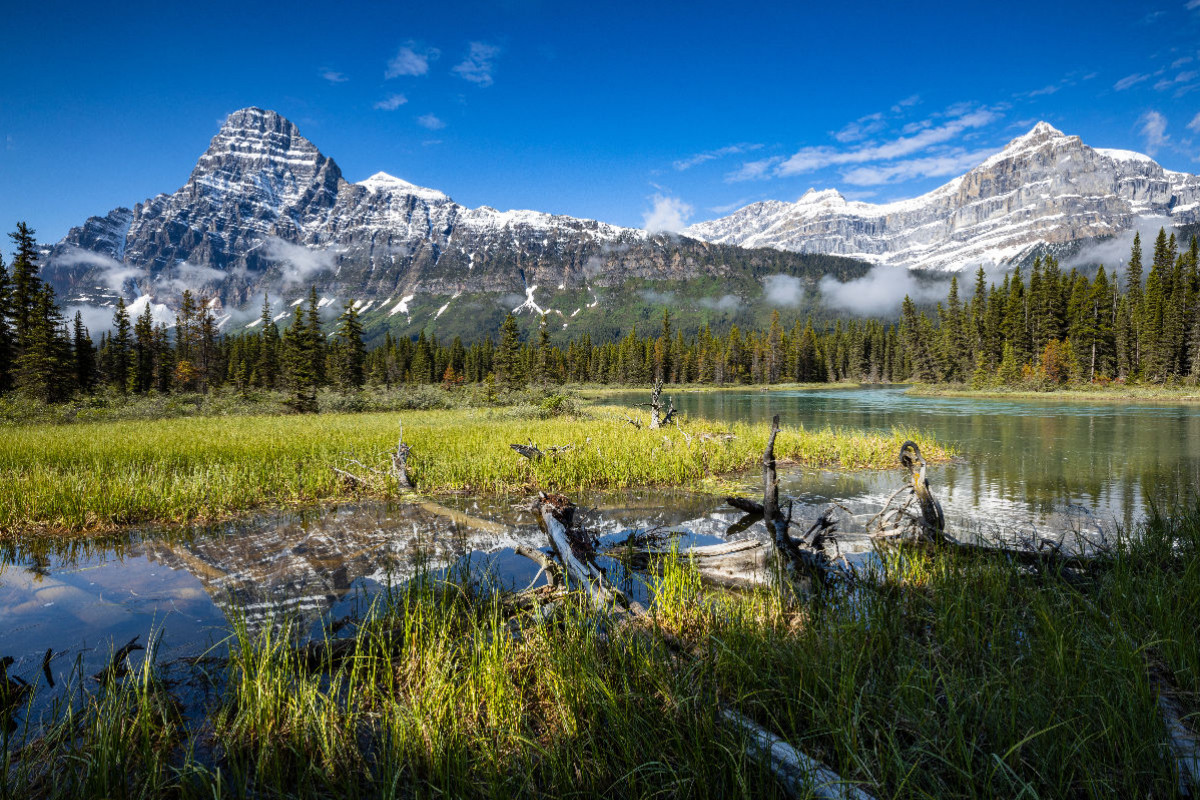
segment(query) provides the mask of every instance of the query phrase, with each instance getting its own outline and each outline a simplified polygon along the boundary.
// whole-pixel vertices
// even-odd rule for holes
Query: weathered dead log
[[[42,664],[43,673],[49,688],[55,688],[55,681],[50,667],[54,654],[52,648],[48,648],[44,656]]]
[[[558,588],[562,582],[561,570],[557,562],[541,551],[534,548],[516,544],[513,549],[518,554],[539,564],[540,570],[527,589],[531,589],[543,571],[547,574],[549,585],[553,588]]]
[[[633,426],[638,429],[642,428],[641,422],[632,418],[627,415],[622,415],[623,420],[627,422]]]
[[[518,444],[509,444],[510,448],[531,461],[540,461],[545,455],[530,439],[528,445]]]
[[[597,563],[595,547],[591,540],[575,526],[575,505],[563,495],[551,495],[541,491],[534,505],[541,527],[546,534],[559,561],[563,566],[567,582],[583,588],[598,609],[607,610],[616,604],[626,609],[630,608],[630,603],[621,590],[611,584]]]
[[[400,489],[414,489],[413,484],[408,474],[408,459],[412,448],[403,441],[403,426],[401,422],[397,448],[391,455],[391,474],[396,480]]]
[[[771,558],[774,551],[772,544],[756,539],[750,539],[674,550],[664,547],[648,547],[637,550],[631,549],[625,553],[613,552],[618,556],[633,560],[636,566],[636,560],[660,561],[675,552],[680,559],[687,560],[703,581],[730,588],[750,588],[769,584],[771,579]]]
[[[31,686],[21,678],[8,675],[8,667],[14,663],[14,658],[7,656],[0,659],[0,713],[8,711],[25,699],[32,690]]]
[[[103,683],[110,677],[117,678],[123,677],[128,671],[128,657],[132,652],[146,649],[137,642],[141,635],[137,635],[115,652],[109,665],[93,676],[96,681]]]
[[[330,467],[334,472],[342,477],[343,485],[350,490],[356,490],[361,486],[366,486],[366,480],[352,473],[337,467]]]
[[[1160,714],[1167,732],[1174,757],[1180,796],[1192,796],[1193,790],[1200,790],[1200,738],[1185,725],[1182,712],[1169,690],[1165,681],[1151,670],[1151,683],[1157,694]]]
[[[834,528],[833,507],[827,508],[801,540],[797,541],[790,536],[791,508],[785,517],[779,505],[777,469],[774,446],[779,429],[779,415],[775,415],[762,461],[764,489],[763,518],[774,545],[781,572],[793,579],[808,577],[821,584],[827,583],[831,576],[831,566],[822,548],[825,539]]]
[[[663,387],[663,381],[659,380],[654,385],[651,396],[651,402],[648,404],[651,410],[650,415],[649,429],[654,430],[660,428],[660,413],[662,408],[661,401],[661,394]]]
[[[731,709],[724,709],[721,716],[725,722],[745,733],[749,752],[769,764],[771,770],[780,784],[790,796],[813,796],[830,800],[872,800],[872,796],[855,785],[844,780],[829,767],[799,751],[793,746],[740,713]]]
[[[867,525],[868,534],[878,539],[901,538],[912,541],[923,541],[937,544],[956,543],[945,531],[945,518],[940,502],[933,496],[927,477],[927,465],[916,443],[909,440],[902,444],[899,455],[900,465],[910,473],[908,481],[888,498],[883,508]]]
[[[763,516],[764,508],[762,504],[752,499],[732,496],[726,497],[727,504],[748,514]]]

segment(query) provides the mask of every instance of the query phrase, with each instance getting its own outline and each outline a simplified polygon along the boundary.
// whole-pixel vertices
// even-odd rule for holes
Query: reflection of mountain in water
[[[285,615],[294,615],[307,625],[359,590],[367,591],[410,579],[423,567],[439,570],[473,552],[502,553],[519,544],[541,548],[547,543],[533,516],[507,503],[458,496],[439,503],[345,505],[303,513],[271,514],[214,526],[189,539],[163,538],[145,542],[140,549],[148,559],[193,574],[225,616],[240,612],[252,629]],[[711,540],[724,537],[731,523],[741,516],[714,497],[680,492],[636,491],[580,496],[583,523],[599,538],[621,537],[631,530],[658,529]],[[493,566],[502,580],[524,576],[528,566],[523,559],[500,559]],[[738,538],[756,534],[750,530],[734,533]]]
[[[518,544],[537,544],[538,531],[535,527],[518,528],[449,518],[421,505],[368,504],[333,508],[300,515],[270,515],[224,525],[190,541],[155,540],[144,544],[145,556],[173,569],[184,569],[197,576],[212,599],[227,614],[236,609],[253,629],[274,617],[293,614],[310,622],[357,589],[398,583],[412,577],[424,565],[437,569],[474,550],[492,551]]]

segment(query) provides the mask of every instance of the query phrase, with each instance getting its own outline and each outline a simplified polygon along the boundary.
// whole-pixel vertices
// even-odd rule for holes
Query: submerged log
[[[109,665],[104,669],[94,675],[94,679],[102,683],[109,678],[119,678],[128,673],[128,657],[132,652],[146,649],[141,645],[137,643],[140,635],[134,637],[126,644],[115,652]]]
[[[748,752],[766,762],[783,788],[793,797],[813,796],[829,800],[872,800],[872,796],[851,783],[845,781],[834,771],[820,762],[802,753],[793,746],[738,712],[731,709],[724,709],[721,716],[727,724],[744,732],[747,738]]]

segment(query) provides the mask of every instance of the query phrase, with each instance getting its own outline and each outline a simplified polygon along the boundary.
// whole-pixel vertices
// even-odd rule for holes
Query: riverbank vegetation
[[[1181,777],[1158,697],[1167,697],[1194,729],[1200,708],[1200,660],[1194,624],[1200,612],[1200,505],[1166,516],[1155,513],[1096,566],[1082,573],[1024,566],[999,554],[906,547],[884,550],[860,579],[807,597],[769,589],[730,591],[703,584],[685,558],[671,557],[645,578],[651,586],[648,613],[620,621],[583,602],[560,602],[548,616],[516,611],[504,591],[491,591],[478,575],[425,576],[386,593],[352,632],[300,648],[284,619],[254,635],[237,621],[230,642],[193,666],[143,661],[141,668],[66,692],[70,704],[44,732],[3,737],[0,796],[49,798],[254,796],[313,798],[443,796],[775,797],[785,794],[743,729],[726,723],[729,709],[752,719],[874,797],[1176,797]]]
[[[1196,385],[1200,378],[1200,267],[1195,236],[1186,247],[1160,230],[1145,277],[1140,238],[1136,238],[1124,273],[1063,271],[1053,257],[1035,259],[1028,281],[1018,266],[997,285],[980,268],[970,298],[963,299],[956,275],[950,279],[947,297],[931,315],[906,296],[897,320],[851,319],[824,326],[775,314],[765,330],[678,330],[666,308],[655,330],[631,330],[619,341],[599,342],[555,332],[545,315],[530,340],[522,340],[516,320],[510,313],[493,339],[439,341],[433,334],[395,340],[388,334],[368,344],[355,303],[336,309],[313,288],[307,300],[278,315],[265,297],[259,320],[223,334],[218,300],[184,291],[170,327],[146,301],[134,318],[118,298],[110,328],[95,344],[79,313],[68,326],[57,304],[53,289],[39,278],[39,250],[32,231],[22,224],[12,236],[16,253],[9,273],[0,262],[0,392],[45,403],[119,397],[286,391],[288,411],[319,411],[319,395],[335,391],[351,394],[439,384],[450,389],[470,383],[491,392],[565,383],[633,386],[653,383],[745,386],[794,382],[934,383],[968,386],[975,390],[1049,391],[1067,386]]]
[[[403,413],[324,413],[319,415],[225,416],[78,423],[67,425],[24,424],[5,427],[0,442],[0,534],[7,537],[111,531],[132,523],[205,521],[256,508],[291,505],[354,496],[394,496],[399,492],[393,478],[370,471],[385,466],[401,432],[412,449],[407,468],[418,492],[430,494],[465,491],[508,494],[538,488],[569,490],[655,485],[698,488],[757,463],[768,427],[741,423],[728,426],[693,418],[660,430],[632,427],[625,417],[647,417],[642,409],[613,406],[578,407],[567,395],[549,395],[538,402],[505,407],[407,411]],[[847,469],[891,467],[902,440],[918,437],[933,459],[947,459],[950,452],[925,433],[898,431],[885,435],[846,430],[789,428],[779,437],[779,458],[798,465]],[[521,457],[508,446],[533,442],[543,448],[564,447],[559,454],[534,461]],[[351,481],[334,467],[362,477]]]

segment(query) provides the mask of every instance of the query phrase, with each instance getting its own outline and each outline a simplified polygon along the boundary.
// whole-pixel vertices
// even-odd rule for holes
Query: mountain
[[[1200,176],[1165,170],[1150,157],[1129,151],[1093,148],[1041,121],[1028,132],[962,176],[920,197],[886,204],[847,201],[837,190],[810,191],[795,202],[766,201],[749,205],[725,217],[691,226],[683,233],[711,242],[810,253],[835,254],[884,264],[954,271],[985,262],[1002,263],[1038,246],[1113,235],[1129,229],[1140,216],[1170,217],[1176,224],[1200,223]]]
[[[421,187],[382,172],[354,184],[289,121],[268,109],[246,108],[229,115],[181,189],[86,221],[48,251],[44,273],[69,304],[110,307],[120,295],[140,310],[143,303],[172,307],[185,287],[206,295],[226,329],[254,322],[265,293],[281,317],[315,285],[330,316],[348,302],[357,304],[370,334],[380,335],[384,328],[407,334],[433,326],[438,334],[476,335],[494,331],[505,313],[549,314],[555,332],[574,327],[607,337],[624,335],[630,325],[657,318],[668,296],[692,328],[709,321],[758,321],[764,313],[764,278],[777,274],[801,278],[812,288],[825,273],[845,278],[863,274],[868,265],[846,260],[720,245],[549,213],[464,207],[439,190]]]

